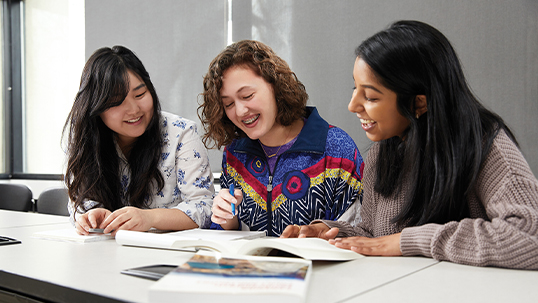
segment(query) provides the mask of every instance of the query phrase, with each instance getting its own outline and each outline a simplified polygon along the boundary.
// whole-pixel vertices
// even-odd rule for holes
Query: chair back
[[[32,210],[33,206],[32,198],[33,196],[32,192],[29,187],[23,184],[7,183],[0,183],[0,209],[19,211],[27,212]]]
[[[66,187],[55,187],[46,189],[40,194],[36,202],[36,210],[38,213],[60,215],[70,216],[67,207],[69,200]]]

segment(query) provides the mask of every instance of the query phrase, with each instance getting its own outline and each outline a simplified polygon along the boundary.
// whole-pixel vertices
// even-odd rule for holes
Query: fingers
[[[89,223],[89,228],[98,228],[98,219],[101,219],[100,213],[96,211],[90,211],[88,214],[87,218]],[[101,220],[99,220],[99,221],[103,221]]]
[[[103,222],[100,227],[104,229],[104,233],[112,233],[114,236],[118,230],[129,230],[146,231],[151,227],[145,214],[146,210],[139,209],[134,207],[125,207],[115,211],[108,216]]]
[[[101,208],[96,208],[89,211],[83,214],[78,217],[75,223],[76,230],[78,234],[85,235],[89,235],[89,228],[96,228],[99,226],[99,222],[101,222],[108,211],[108,210]]]
[[[76,232],[81,235],[88,235],[89,233],[89,227],[90,229],[89,223],[87,220],[87,214],[83,214],[77,218],[77,220],[75,223]]]
[[[239,205],[238,199],[242,199],[242,194],[241,190],[234,190],[234,196],[231,195],[228,189],[222,189],[217,196],[213,199],[212,214],[211,220],[217,224],[225,224],[229,220],[233,219],[232,208],[231,204]]]
[[[297,238],[316,237],[324,239],[328,239],[331,235],[334,238],[338,233],[338,229],[336,229],[336,233],[332,232],[328,233],[329,229],[325,224],[321,223],[315,223],[317,224],[303,225],[300,226],[296,224],[287,226],[281,234],[281,238]]]
[[[336,239],[331,239],[330,238],[329,243],[332,244],[337,247],[345,249],[351,249],[350,238],[334,238]],[[357,245],[357,241],[353,244]],[[354,238],[359,238],[357,237],[351,237]]]
[[[288,225],[284,230],[281,235],[280,238],[297,238],[300,234],[300,232],[301,226],[297,225]]]
[[[242,200],[242,190],[240,189],[235,189],[234,192],[234,196],[235,200],[234,204],[236,204],[236,206],[240,204]]]
[[[118,218],[122,215],[116,211],[109,215],[101,225],[101,227],[105,230],[102,232],[107,233],[116,232],[125,222],[127,219],[124,215],[123,218]]]
[[[103,228],[104,230],[108,232],[110,230],[107,230],[107,229],[112,221],[120,214],[120,210],[116,210],[107,216],[101,223],[99,228]]]
[[[118,215],[114,215],[112,214],[107,218],[112,218],[110,217],[114,216],[112,220],[109,224],[104,227],[104,233],[110,233],[114,236],[116,234],[118,230],[137,230],[139,225],[138,222],[126,213],[116,214]]]
[[[78,217],[75,225],[77,233],[83,235],[89,235],[89,228],[102,228],[104,233],[110,233],[114,236],[119,229],[130,230],[147,231],[151,226],[151,217],[149,212],[135,207],[125,207],[112,212],[103,208],[93,209]]]
[[[329,229],[325,224],[321,223],[318,223],[314,224],[301,226],[298,237],[301,238],[310,237],[314,237],[323,238],[322,236],[324,231]]]
[[[336,238],[339,232],[339,228],[330,228],[329,230],[323,233],[322,234],[321,238],[328,240]]]
[[[357,237],[341,238],[337,238],[333,240],[329,240],[329,242],[337,247],[351,250],[364,255],[393,256],[397,256],[401,255],[399,243],[400,239],[400,233],[376,238]]]

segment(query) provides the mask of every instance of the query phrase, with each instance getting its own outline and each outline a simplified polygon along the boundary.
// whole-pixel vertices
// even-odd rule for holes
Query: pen
[[[234,183],[232,182],[229,189],[230,191],[230,193],[233,197],[234,195]],[[236,216],[235,215],[235,204],[233,203],[231,203],[232,215]]]

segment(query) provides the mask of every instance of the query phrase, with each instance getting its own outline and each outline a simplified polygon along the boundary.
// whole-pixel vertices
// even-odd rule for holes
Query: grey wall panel
[[[402,0],[371,1],[367,0],[233,0],[233,40],[257,39],[269,45],[288,62],[299,78],[305,85],[310,96],[310,104],[318,106],[321,115],[331,123],[343,128],[355,139],[364,157],[371,142],[366,137],[355,115],[346,110],[353,89],[352,72],[355,48],[364,39],[399,19],[413,19],[426,22],[440,29],[453,43],[461,59],[469,83],[484,105],[502,116],[515,133],[534,173],[538,174],[538,53],[538,0],[440,0],[436,1]],[[196,121],[196,99],[202,88],[202,78],[210,62],[225,45],[225,0],[184,1],[162,0],[92,0],[86,2],[86,56],[102,45],[124,44],[134,50],[146,65],[158,90],[165,110],[174,112]],[[217,151],[210,151],[211,163],[213,171],[220,171],[221,154]]]
[[[485,106],[502,116],[515,133],[535,175],[538,174],[538,63],[538,1],[518,0],[513,1],[497,0],[479,0],[475,1],[459,0],[446,1],[390,0],[381,1],[355,0],[328,1],[318,0],[270,1],[240,0],[243,6],[234,7],[234,14],[242,15],[242,27],[249,27],[246,21],[251,20],[250,31],[243,29],[236,31],[238,39],[254,38],[268,44],[289,63],[300,79],[305,85],[310,96],[310,104],[316,105],[327,120],[347,131],[355,139],[364,157],[371,143],[366,137],[355,115],[346,110],[353,89],[352,72],[355,49],[363,40],[397,20],[412,19],[427,22],[442,31],[451,41],[459,54],[468,80],[473,90]],[[250,9],[251,18],[245,17]]]
[[[226,46],[225,1],[221,0],[113,0],[86,0],[86,59],[97,49],[104,46],[123,45],[134,51],[142,61],[147,69],[156,88],[163,110],[171,112],[200,123],[196,111],[198,104],[198,95],[203,91],[202,80],[210,61]],[[211,151],[211,166],[213,171],[220,171],[221,151]]]

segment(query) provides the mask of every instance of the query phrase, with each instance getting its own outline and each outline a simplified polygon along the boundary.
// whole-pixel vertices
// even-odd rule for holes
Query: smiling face
[[[144,83],[137,75],[128,70],[129,87],[129,91],[126,97],[120,105],[109,108],[103,112],[100,116],[105,125],[117,134],[118,143],[124,154],[135,141],[139,137],[145,132],[153,116],[153,99],[149,91]]]
[[[355,113],[361,121],[362,127],[366,132],[367,137],[373,141],[381,141],[396,136],[401,136],[410,124],[409,120],[399,113],[397,106],[397,94],[393,91],[380,84],[369,66],[362,60],[362,59],[358,58],[355,62],[353,73],[355,88],[350,102],[348,106],[349,111]]]
[[[255,73],[251,68],[244,66],[233,66],[224,72],[222,79],[222,87],[220,91],[220,95],[227,117],[251,139],[254,140],[259,139],[264,145],[275,146],[282,144],[282,140],[285,136],[285,128],[276,122],[277,112],[277,104],[272,86],[260,76]]]

